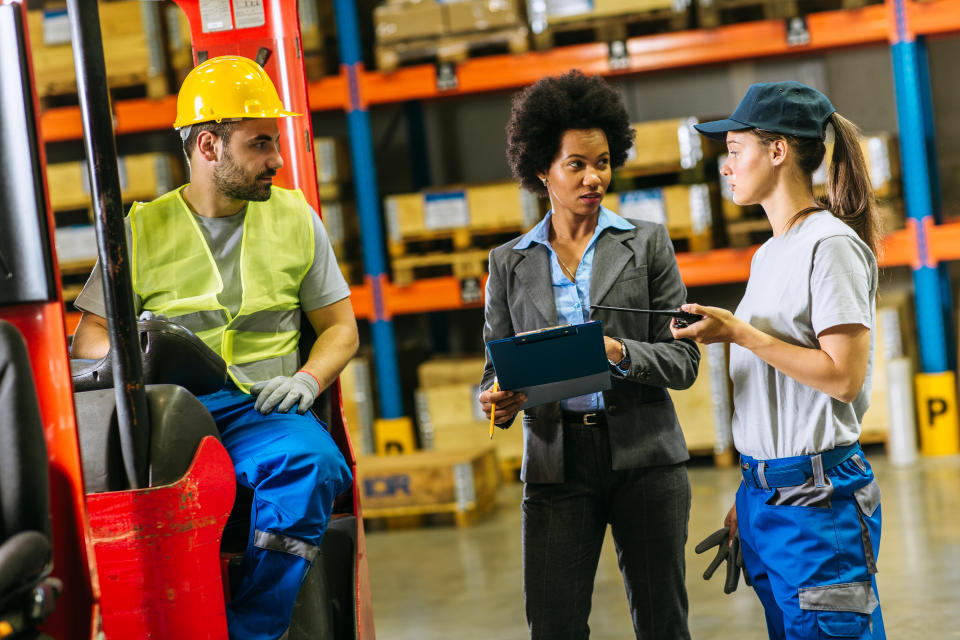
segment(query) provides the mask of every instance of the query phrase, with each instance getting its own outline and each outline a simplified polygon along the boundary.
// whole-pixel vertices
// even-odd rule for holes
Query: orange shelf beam
[[[390,315],[482,307],[483,301],[469,304],[462,303],[458,278],[444,277],[420,280],[402,287],[387,283],[384,290],[386,308]],[[759,246],[739,249],[718,249],[701,253],[679,253],[676,257],[682,279],[688,287],[744,282],[748,279],[751,260]],[[879,262],[881,267],[911,266],[915,260],[915,233],[911,225],[904,229],[888,234],[884,239],[882,253]],[[928,227],[928,245],[930,256],[934,261],[960,260],[960,221]],[[358,317],[370,318],[374,315],[370,289],[366,284],[352,288],[354,310]],[[485,287],[486,275],[480,286]]]
[[[928,249],[930,257],[936,262],[960,260],[960,222],[949,222],[928,228]]]
[[[687,287],[740,282],[745,282],[749,276],[750,264],[753,255],[759,246],[739,249],[718,249],[702,253],[679,253],[676,257],[682,280]]]
[[[558,47],[548,51],[484,57],[467,60],[457,66],[458,86],[455,90],[437,90],[435,66],[430,65],[406,67],[388,73],[368,71],[361,74],[361,95],[367,104],[385,104],[417,99],[434,99],[516,88],[527,85],[546,75],[558,74],[575,67],[587,72],[610,76],[631,74],[773,56],[797,54],[889,42],[891,31],[891,10],[884,4],[855,9],[810,14],[807,19],[810,41],[807,45],[793,46],[787,43],[784,21],[760,21],[730,25],[708,30],[694,30],[631,38],[626,42],[630,63],[626,69],[609,68],[607,45],[598,43]],[[128,100],[115,103],[117,134],[168,129],[175,116],[175,97],[158,100]],[[927,3],[908,2],[912,31],[919,35],[940,35],[960,32],[960,0],[935,0]],[[341,74],[308,84],[309,102],[313,111],[340,110],[346,108],[348,88],[345,75]],[[82,138],[79,107],[50,109],[42,114],[43,138],[49,142]]]

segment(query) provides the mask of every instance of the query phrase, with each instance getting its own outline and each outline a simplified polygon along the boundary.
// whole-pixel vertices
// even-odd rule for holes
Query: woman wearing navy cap
[[[855,125],[839,115],[824,94],[798,82],[753,84],[730,118],[696,126],[703,135],[726,141],[729,155],[720,171],[729,181],[737,205],[761,204],[771,224],[774,234],[754,255],[746,291],[735,313],[694,304],[681,307],[705,318],[672,334],[677,338],[691,338],[703,343],[730,342],[730,372],[734,393],[733,441],[741,455],[742,483],[726,520],[732,544],[738,532],[744,566],[764,606],[769,638],[885,638],[874,576],[881,531],[880,489],[858,443],[862,417],[869,404],[874,353],[872,336],[878,281],[876,253],[880,238],[878,217]],[[824,199],[813,195],[812,175],[824,159],[826,125],[832,125],[835,139]]]

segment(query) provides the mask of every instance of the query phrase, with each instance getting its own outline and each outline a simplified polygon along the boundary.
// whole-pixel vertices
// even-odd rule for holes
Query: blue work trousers
[[[809,640],[831,638],[854,638],[860,640],[879,640],[885,637],[875,578],[881,531],[880,493],[871,468],[857,446],[845,461],[806,479],[802,484],[778,487],[769,485],[762,473],[757,473],[758,461],[746,456],[741,458],[744,480],[736,496],[737,519],[745,566],[764,608],[768,633],[770,640]],[[777,476],[777,470],[805,464],[810,469],[809,456],[764,461],[767,476]]]
[[[351,472],[337,446],[323,424],[311,414],[279,413],[262,414],[254,408],[255,398],[228,383],[222,390],[198,397],[214,417],[223,443],[233,462],[238,483],[254,490],[250,534],[238,584],[227,607],[229,638],[236,640],[271,640],[282,637],[289,626],[295,601],[301,585],[317,554],[317,550],[331,516],[334,499],[352,483]]]

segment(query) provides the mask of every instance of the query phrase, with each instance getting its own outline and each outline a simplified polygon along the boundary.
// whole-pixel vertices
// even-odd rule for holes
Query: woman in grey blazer
[[[508,128],[508,157],[513,172],[524,188],[549,199],[553,208],[533,230],[491,251],[486,296],[484,342],[559,324],[602,320],[613,386],[610,390],[526,409],[523,420],[525,448],[520,478],[525,482],[523,502],[523,589],[531,639],[587,639],[593,584],[607,524],[611,526],[637,638],[672,640],[688,638],[684,558],[691,490],[684,465],[688,452],[667,388],[687,389],[698,375],[699,351],[694,342],[672,339],[667,319],[597,310],[590,313],[590,304],[672,310],[685,302],[686,293],[666,230],[662,225],[625,219],[600,206],[616,167],[624,163],[635,136],[621,98],[604,80],[575,71],[541,80],[516,96]],[[478,397],[488,417],[494,401],[497,426],[509,429],[525,399],[523,394],[493,390],[494,372],[488,357]]]

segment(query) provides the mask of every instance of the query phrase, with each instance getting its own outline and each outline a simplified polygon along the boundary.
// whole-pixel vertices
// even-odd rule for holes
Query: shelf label
[[[70,26],[67,9],[59,10],[44,11],[42,25],[43,41],[44,45],[49,46],[71,43]]]
[[[470,221],[469,210],[465,191],[461,190],[434,192],[424,194],[424,228],[429,229],[442,229],[464,227],[469,226]]]
[[[473,304],[482,301],[482,291],[480,282],[480,278],[474,277],[469,278],[464,278],[460,280],[460,290],[461,302],[464,304]]]
[[[264,11],[263,0],[233,0],[234,15],[237,29],[252,28],[263,26],[265,23],[265,15]]]
[[[233,24],[231,13],[230,0],[199,0],[202,28],[202,32],[206,33],[222,31],[228,31],[233,29]]]
[[[546,0],[546,14],[548,19],[591,13],[594,8],[594,4],[593,0]]]
[[[665,225],[667,219],[665,205],[661,189],[649,189],[625,192],[619,194],[619,215],[625,218],[652,222]]]

